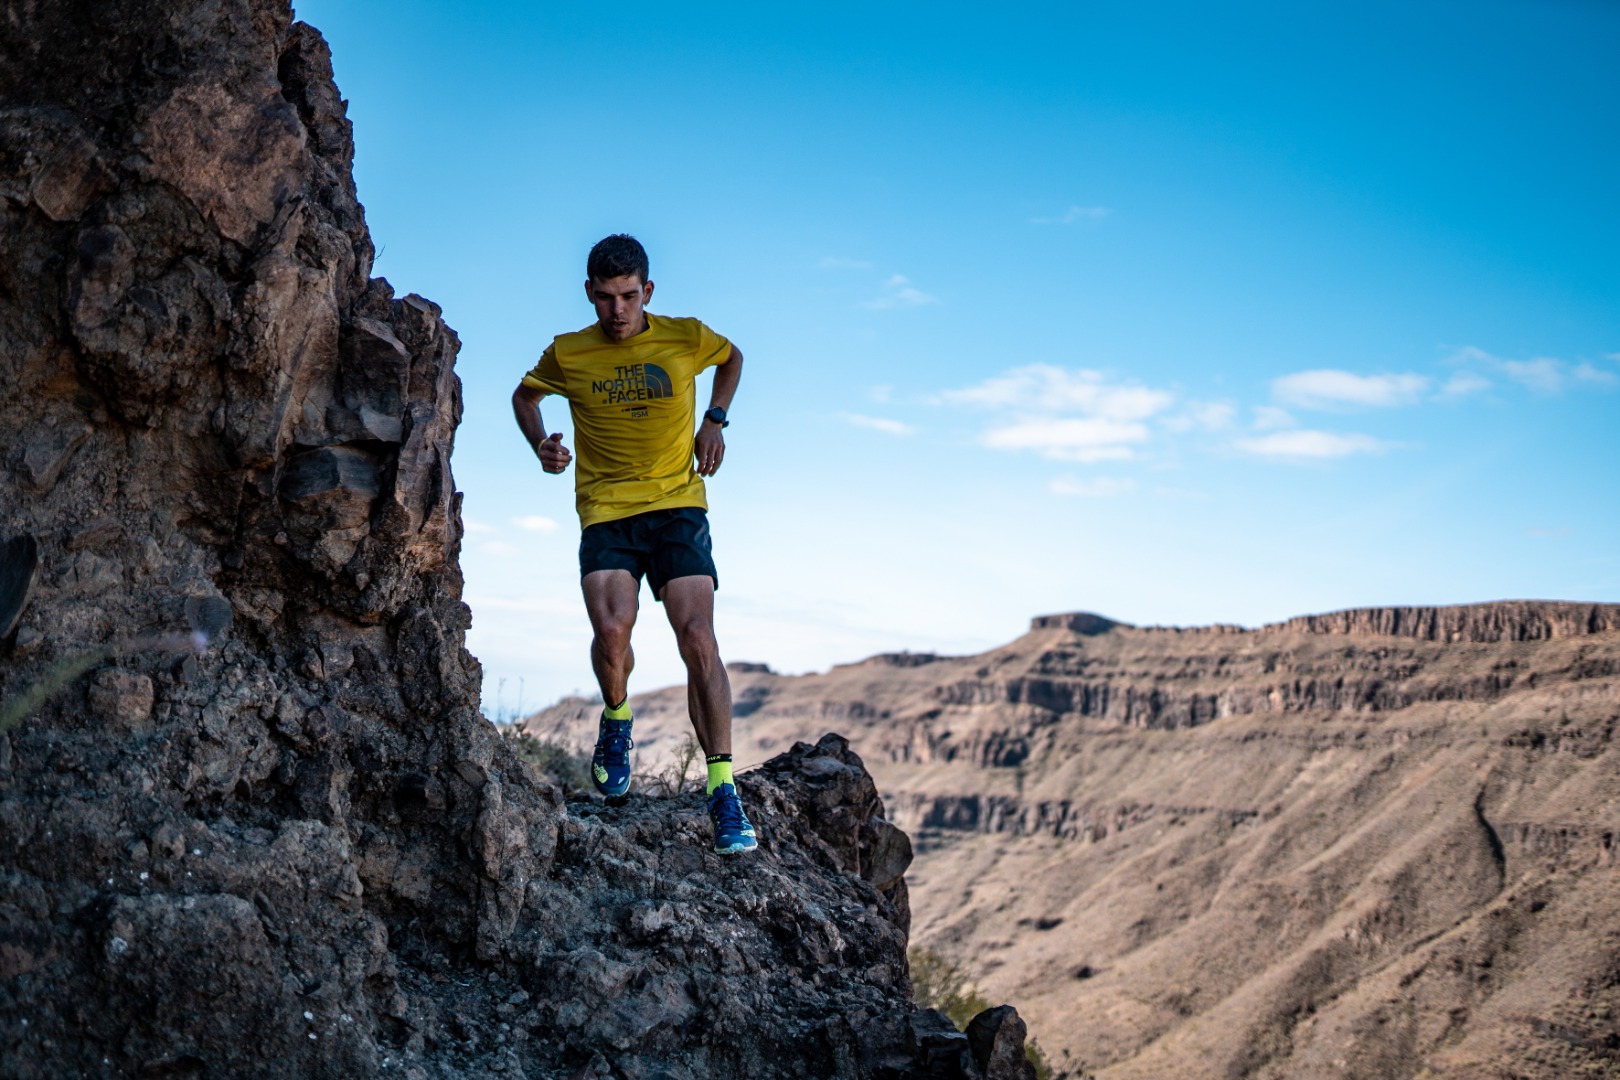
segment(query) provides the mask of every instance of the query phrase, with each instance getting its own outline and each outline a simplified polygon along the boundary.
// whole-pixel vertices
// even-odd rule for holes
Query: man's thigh
[[[714,601],[714,581],[709,575],[704,574],[676,578],[666,583],[661,597],[671,624],[679,632],[683,627],[712,630]]]
[[[633,624],[637,614],[640,578],[621,568],[589,572],[582,577],[582,589],[588,614],[594,630],[599,632],[606,628]]]

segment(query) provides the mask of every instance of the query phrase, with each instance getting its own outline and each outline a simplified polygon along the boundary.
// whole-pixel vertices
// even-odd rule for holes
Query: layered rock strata
[[[371,276],[372,245],[351,176],[352,137],[324,41],[280,0],[121,0],[100,4],[8,4],[0,44],[0,729],[0,1075],[805,1077],[984,1076],[967,1038],[910,1002],[905,960],[907,842],[884,818],[869,776],[839,739],[802,747],[741,782],[766,839],[756,860],[720,863],[698,798],[638,799],[617,810],[563,792],[522,762],[481,715],[457,561],[461,530],[449,455],[462,408],[454,336],[434,304]]]
[[[815,675],[790,677],[733,668],[741,758],[761,759],[805,731],[835,721],[869,761],[892,817],[917,837],[919,857],[910,878],[916,940],[962,962],[992,996],[1016,1001],[1049,1057],[1081,1063],[1100,1077],[1560,1077],[1604,1074],[1620,1059],[1620,605],[1530,602],[1370,610],[1301,618],[1262,628],[1136,628],[1085,613],[1038,617],[1024,638],[976,657],[889,654]],[[676,689],[633,698],[649,768],[685,727],[684,696]],[[583,706],[567,701],[530,722],[538,730],[570,731]]]

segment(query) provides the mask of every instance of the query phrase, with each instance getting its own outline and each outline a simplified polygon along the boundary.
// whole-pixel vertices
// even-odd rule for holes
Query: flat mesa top
[[[1076,612],[1041,615],[1031,619],[1031,631],[1063,630],[1086,636],[1101,635],[1118,629],[1174,633],[1297,633],[1400,637],[1443,642],[1485,642],[1540,640],[1591,635],[1620,630],[1620,603],[1532,600],[1511,600],[1471,604],[1347,609],[1323,614],[1302,616],[1252,629],[1230,624],[1195,627],[1139,627],[1090,612]]]

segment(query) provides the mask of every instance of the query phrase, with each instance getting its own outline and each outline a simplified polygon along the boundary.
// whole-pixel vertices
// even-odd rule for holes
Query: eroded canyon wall
[[[739,758],[763,759],[805,731],[836,725],[869,761],[891,813],[919,842],[911,883],[915,940],[967,966],[989,994],[1016,1002],[1049,1057],[1082,1063],[1102,1078],[1356,1077],[1389,1080],[1435,1076],[1558,1078],[1614,1072],[1620,1049],[1620,605],[1520,601],[1447,607],[1370,609],[1304,617],[1265,627],[1139,628],[1085,613],[1040,616],[1022,639],[973,657],[891,653],[806,676],[777,676],[758,665],[734,666]],[[680,694],[662,690],[634,698],[644,754],[662,754],[679,739]],[[538,731],[577,732],[583,706],[568,700],[529,722]]]

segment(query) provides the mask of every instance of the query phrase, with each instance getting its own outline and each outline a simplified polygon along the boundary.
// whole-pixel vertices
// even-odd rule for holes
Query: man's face
[[[596,311],[600,327],[610,341],[623,341],[645,330],[644,306],[651,298],[654,287],[651,281],[642,282],[638,276],[631,274],[608,279],[588,279],[585,284],[587,294]]]

